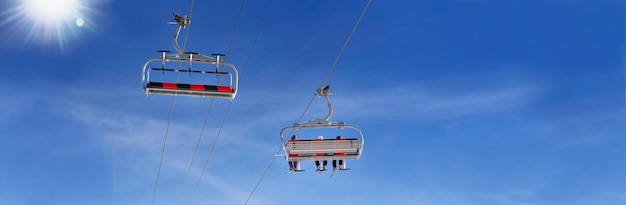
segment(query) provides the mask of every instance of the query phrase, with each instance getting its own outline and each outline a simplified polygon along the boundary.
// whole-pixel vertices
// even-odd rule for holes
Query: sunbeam
[[[22,39],[27,44],[37,44],[49,48],[58,48],[51,45],[57,44],[59,49],[63,50],[69,41],[78,38],[84,29],[81,27],[93,28],[93,24],[90,23],[91,19],[88,17],[93,13],[87,4],[91,1],[81,0],[20,0],[14,2],[6,7],[7,9],[1,12],[3,20],[0,25],[12,25],[10,31],[12,35]]]

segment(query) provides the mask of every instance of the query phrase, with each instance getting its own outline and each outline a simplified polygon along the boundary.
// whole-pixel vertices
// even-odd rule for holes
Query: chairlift
[[[144,64],[142,71],[142,86],[146,95],[157,94],[179,96],[204,97],[234,99],[238,90],[238,73],[236,67],[229,63],[222,61],[223,54],[212,54],[215,58],[194,52],[187,52],[180,48],[178,44],[178,38],[180,31],[190,23],[189,19],[178,14],[174,13],[174,21],[167,23],[177,25],[173,40],[174,47],[178,53],[174,54],[167,50],[159,50],[160,56],[147,60]],[[230,80],[219,85],[208,85],[205,83],[197,83],[193,82],[187,83],[182,83],[177,80],[175,81],[163,82],[151,81],[150,74],[156,72],[160,73],[164,75],[166,72],[179,74],[186,73],[191,76],[193,74],[199,74],[207,76],[215,76],[219,79],[226,77]],[[189,63],[188,69],[176,69],[166,68],[167,63]],[[197,67],[204,64],[215,65],[215,70],[207,71],[209,70],[194,69],[193,64]],[[147,67],[155,62],[161,62],[160,67]],[[217,70],[221,66],[229,68],[229,72]]]
[[[363,135],[361,131],[358,127],[350,125],[346,125],[345,122],[336,122],[330,121],[333,111],[332,105],[328,97],[329,94],[336,94],[328,92],[331,86],[317,89],[316,95],[323,97],[326,101],[330,112],[324,118],[311,120],[303,123],[295,123],[291,126],[286,127],[281,130],[280,135],[285,155],[285,161],[289,162],[314,161],[335,160],[358,160],[361,155],[364,143]],[[337,139],[333,138],[329,139],[316,139],[312,138],[298,139],[300,138],[286,140],[284,135],[286,131],[296,132],[305,129],[337,129],[341,130],[348,129],[354,130],[359,136]],[[295,163],[296,167],[291,170],[296,172],[303,171],[300,167],[300,163]],[[341,170],[347,170],[345,161],[339,168]],[[320,172],[325,170],[316,170]]]

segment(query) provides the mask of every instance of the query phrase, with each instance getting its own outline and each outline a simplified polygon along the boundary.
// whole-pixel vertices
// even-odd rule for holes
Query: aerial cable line
[[[355,23],[351,31],[347,37],[339,51],[330,67],[325,76],[321,82],[319,87],[321,88],[325,83],[328,79],[335,66],[342,54],[344,50],[347,46],[352,36],[366,12],[372,0],[368,0],[359,17]],[[297,123],[299,123],[302,119],[310,107],[314,100],[316,95],[317,95],[317,91],[313,96],[312,98],[307,105],[304,111],[298,120]]]
[[[232,32],[230,40],[228,45],[226,54],[225,58],[228,58],[228,56],[231,50],[233,44],[234,38],[235,40],[235,35],[237,31],[240,20],[241,17],[244,9],[245,3],[246,5],[246,0],[242,0],[242,4],[241,4],[239,12],[235,23],[233,32]]]
[[[223,126],[230,111],[230,109],[232,105],[232,100],[227,109],[217,134],[211,146],[208,157],[205,161],[204,165],[197,182],[196,183],[191,197],[189,201],[189,204],[191,205],[195,196],[195,194],[201,181],[207,166],[208,166],[209,160],[210,160],[218,140],[221,134]]]
[[[203,137],[204,131],[205,131],[207,122],[215,100],[216,99],[212,98],[206,114],[195,148],[184,180],[182,186],[180,193],[178,198],[180,199],[189,176],[195,160],[196,155]],[[245,5],[245,0],[243,0],[240,9],[234,28],[234,30],[231,36],[227,50],[224,60],[228,57],[233,43],[238,26],[240,18],[243,12],[242,12]],[[211,156],[215,145],[217,141],[217,138],[211,147],[209,156],[207,160],[207,164]],[[189,204],[191,204],[197,188],[196,184],[191,198]],[[202,173],[201,175],[200,179],[202,177]],[[204,168],[203,170],[202,172],[204,172]],[[219,83],[219,76],[218,81]],[[232,100],[231,103],[232,105]]]
[[[164,141],[160,158],[155,185],[154,184],[154,188],[151,205],[154,205],[159,182],[162,165],[168,136],[171,120],[173,114],[173,110],[175,99],[176,96],[173,96],[171,102],[168,120],[165,133]],[[183,42],[183,49],[185,49],[188,37],[189,31],[189,25],[187,25],[187,28],[185,32],[185,36]],[[195,0],[191,0],[189,15],[189,20],[191,20],[194,4]],[[180,73],[179,73],[176,81],[178,82],[180,75]],[[181,66],[182,68],[182,62],[179,67],[179,70]]]
[[[189,204],[192,204],[194,198],[197,191],[199,185],[202,179],[208,165],[208,163],[211,158],[222,131],[224,125],[228,115],[233,102],[232,99],[224,115],[224,117],[219,128],[215,138],[209,150],[209,153],[205,162],[203,168],[197,181],[192,192],[189,202]],[[245,7],[246,0],[242,0],[242,2],[234,27],[227,49],[226,55],[224,59],[225,59],[229,56],[235,37],[243,11]],[[201,133],[200,138],[202,138],[202,134],[206,128],[207,120],[208,116],[213,104],[214,100],[215,99],[211,99],[211,105],[207,112],[207,116],[204,122]],[[194,152],[194,157],[191,159],[195,158],[200,141],[199,139]],[[242,77],[246,69],[247,65],[242,69]],[[191,168],[192,160],[188,171],[188,175]],[[262,18],[265,19],[265,16]],[[261,29],[262,27],[258,28]],[[257,37],[258,39],[258,32]]]
[[[253,42],[249,53],[244,64],[244,66],[242,70],[242,75],[245,74],[246,69],[248,65],[252,55],[255,48],[261,32],[264,25],[272,3],[272,0],[269,0],[269,1],[263,16],[261,20],[261,22],[256,34],[255,33],[255,38]]]
[[[193,153],[192,158],[189,164],[187,172],[184,180],[182,186],[179,196],[179,201],[181,197],[189,176],[194,163],[196,155],[203,137],[204,131],[205,131],[207,122],[214,103],[215,99],[211,99],[210,104],[207,110],[203,124]],[[235,36],[236,31],[238,27],[239,20],[242,14],[243,9],[245,4],[245,0],[242,3],[235,25],[235,28],[231,36],[227,50],[226,56],[228,56]],[[209,157],[210,160],[210,155],[212,155],[212,151],[215,145],[216,140],[211,147]],[[195,194],[197,188],[195,188],[192,195],[192,199]],[[191,199],[189,203],[191,204]],[[179,202],[177,204],[181,204]],[[219,77],[218,80],[219,83]]]
[[[184,188],[187,183],[187,180],[191,171],[194,162],[200,146],[200,142],[202,141],[202,137],[204,134],[211,110],[213,108],[213,104],[216,99],[212,98],[208,108],[202,124],[202,128],[200,131],[200,136],[199,136],[191,158],[191,163],[190,161],[189,166],[187,169],[187,173],[183,182],[180,195],[182,194],[185,188]],[[224,57],[224,61],[229,56],[232,45],[235,38],[235,34],[239,25],[239,21],[241,17],[243,9],[246,3],[246,0],[243,0],[239,9],[239,13],[235,22],[235,28],[230,38],[226,52],[226,54]],[[212,146],[211,145],[210,153],[213,153],[213,147],[215,147],[216,140]],[[197,188],[192,192],[195,193]],[[209,154],[209,158],[211,158],[211,154]],[[191,204],[191,199],[188,203]],[[220,80],[218,76],[218,82]],[[193,193],[191,198],[193,199]],[[203,171],[204,173],[204,168]]]
[[[201,142],[202,140],[205,129],[210,113],[211,110],[214,103],[214,99],[212,99],[208,108],[208,110],[205,116],[203,126],[201,130],[195,147],[194,150],[186,175],[181,188],[177,203],[175,204],[180,204],[180,199],[182,198],[182,194],[184,190],[194,162]]]
[[[352,36],[366,12],[372,0],[368,0],[359,17],[355,23],[351,31],[344,42],[344,43],[341,48],[334,60],[332,64],[326,74],[319,87],[322,87],[329,77],[335,66],[342,54],[344,50],[347,46]]]
[[[321,88],[328,79],[335,66],[342,54],[344,50],[347,46],[352,36],[366,12],[368,8],[372,1],[373,0],[368,0],[361,13],[343,44],[334,60],[322,81],[319,87]],[[273,158],[255,186],[248,197],[244,203],[246,205],[249,201],[266,175],[270,169],[272,167],[282,148],[280,148]],[[308,104],[296,123],[300,122],[310,107],[316,96],[318,92],[316,92]],[[293,129],[289,135],[293,134]]]

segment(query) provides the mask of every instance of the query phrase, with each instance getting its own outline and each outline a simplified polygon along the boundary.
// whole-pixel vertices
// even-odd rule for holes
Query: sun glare
[[[59,45],[61,49],[71,40],[77,38],[85,28],[90,29],[94,28],[89,17],[91,11],[87,4],[92,0],[18,0],[6,9],[0,12],[4,20],[0,20],[0,25],[12,25],[14,28],[10,30],[12,34],[19,38],[24,38],[26,43],[38,43],[48,48],[53,48],[48,46],[55,43]]]
[[[74,19],[78,12],[79,5],[77,0],[22,0],[22,7],[25,11],[27,16],[32,20],[38,22],[43,23],[48,26],[50,26],[58,24],[69,19]]]

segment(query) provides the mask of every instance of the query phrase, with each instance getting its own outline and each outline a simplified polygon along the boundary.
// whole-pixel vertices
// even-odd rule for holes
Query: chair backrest
[[[289,140],[285,146],[287,153],[287,158],[290,158],[300,160],[321,160],[336,159],[340,160],[345,159],[357,159],[360,154],[360,144],[357,139],[326,139],[324,140]]]

